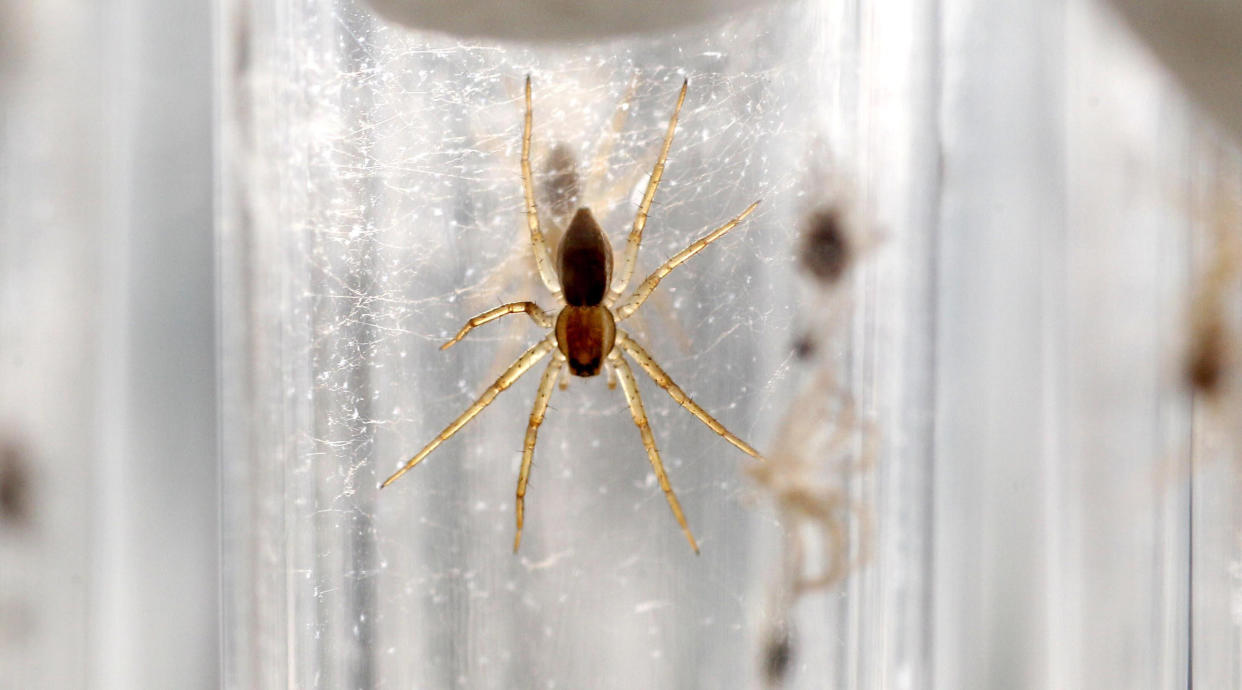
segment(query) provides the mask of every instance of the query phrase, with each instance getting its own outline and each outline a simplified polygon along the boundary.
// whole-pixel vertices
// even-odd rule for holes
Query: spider
[[[381,489],[394,482],[462,428],[541,359],[551,353],[551,359],[541,378],[529,419],[516,492],[516,532],[513,547],[515,554],[520,546],[524,517],[524,502],[538,432],[562,367],[578,377],[594,377],[604,368],[608,369],[610,389],[619,381],[656,477],[671,509],[695,554],[700,552],[663,466],[632,371],[622,352],[628,355],[674,400],[720,436],[751,457],[762,459],[758,453],[704,410],[671,379],[643,347],[616,325],[634,314],[669,273],[743,221],[761,203],[757,200],[735,217],[679,252],[650,274],[624,301],[620,301],[631,279],[648,214],[662,175],[688,85],[688,79],[682,86],[655,165],[630,231],[617,281],[612,280],[612,249],[589,208],[578,208],[560,242],[555,265],[549,255],[537,213],[530,161],[532,126],[531,80],[528,74],[525,83],[525,108],[521,161],[526,217],[537,273],[561,307],[558,312],[546,311],[531,300],[504,304],[472,317],[441,349],[446,349],[464,338],[472,329],[505,316],[523,313],[550,333],[523,353],[468,408],[381,485]]]

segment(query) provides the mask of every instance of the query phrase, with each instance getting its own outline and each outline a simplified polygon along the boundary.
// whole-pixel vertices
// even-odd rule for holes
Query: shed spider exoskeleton
[[[521,163],[526,215],[536,267],[543,283],[563,306],[558,313],[549,312],[530,301],[505,304],[472,317],[441,350],[455,344],[474,328],[507,315],[523,313],[551,333],[523,353],[472,405],[380,486],[390,485],[463,427],[545,355],[553,356],[541,379],[528,424],[516,494],[515,553],[520,545],[524,514],[524,501],[537,435],[561,369],[566,363],[573,376],[592,377],[608,366],[610,388],[618,378],[654,471],[673,513],[695,553],[700,552],[665,471],[646,416],[634,376],[621,351],[625,352],[673,399],[719,435],[750,456],[760,458],[758,453],[702,409],[660,368],[646,350],[615,325],[633,315],[668,273],[736,226],[754,210],[760,201],[754,202],[739,215],[674,255],[645,279],[624,302],[617,303],[628,286],[652,201],[662,176],[688,83],[684,81],[656,162],[629,235],[617,283],[612,283],[612,254],[610,244],[588,208],[578,208],[559,245],[555,272],[537,216],[530,161],[532,121],[531,84],[528,75],[525,84],[525,109]]]

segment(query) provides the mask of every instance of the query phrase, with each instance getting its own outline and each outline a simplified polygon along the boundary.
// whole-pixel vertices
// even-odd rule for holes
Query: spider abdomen
[[[558,271],[565,302],[574,306],[595,306],[601,303],[608,287],[611,275],[612,261],[611,247],[601,229],[588,208],[579,208],[562,238],[558,251]]]
[[[582,378],[598,375],[605,357],[612,351],[616,337],[615,322],[609,309],[603,306],[570,306],[563,307],[558,316],[555,327],[557,344],[561,353],[565,355],[571,373]]]

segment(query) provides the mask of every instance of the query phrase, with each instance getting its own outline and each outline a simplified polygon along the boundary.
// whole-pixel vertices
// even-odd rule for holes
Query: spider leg
[[[790,492],[782,498],[787,503],[785,511],[788,530],[801,532],[803,525],[819,532],[822,556],[825,562],[817,572],[807,572],[804,565],[800,564],[793,588],[797,594],[826,587],[842,578],[849,563],[847,537],[844,524],[838,514],[843,497],[834,493],[827,495],[806,495],[802,492]],[[806,535],[798,534],[795,538],[800,540]]]
[[[721,237],[747,217],[759,205],[760,201],[755,201],[740,214],[728,222],[696,241],[668,260],[645,279],[628,299],[614,311],[617,322],[626,319],[636,311],[650,295],[663,278],[667,276],[671,271]]]
[[[551,334],[521,355],[478,399],[402,467],[382,483],[380,488],[386,487],[415,466],[442,443],[450,438],[495,399],[498,394],[508,388],[540,359],[555,347],[555,335]]]
[[[630,111],[629,105],[635,94],[638,83],[638,73],[632,77],[625,95],[617,107],[609,127],[601,136],[596,145],[594,157],[586,182],[583,188],[585,194],[598,193],[608,171],[608,165],[616,140],[624,125]]]
[[[466,323],[453,338],[442,345],[440,349],[445,350],[463,339],[467,333],[479,326],[508,315],[525,312],[537,324],[545,329],[553,326],[555,322],[553,317],[533,302],[525,301],[505,304],[489,310],[469,319]]]
[[[516,492],[516,531],[513,550],[517,553],[521,540],[524,517],[524,501],[539,427],[542,423],[559,373],[565,361],[565,357],[559,352],[555,352],[542,377],[531,412],[524,442],[523,457]]]
[[[658,386],[662,388],[678,403],[716,433],[745,453],[757,459],[763,459],[751,446],[732,433],[703,409],[674,382],[647,351],[625,333],[618,328],[616,336],[617,344],[637,362]]]
[[[818,521],[822,532],[822,548],[826,558],[831,558],[831,562],[819,574],[801,574],[795,584],[795,591],[800,593],[825,588],[841,580],[850,569],[861,565],[867,561],[869,556],[871,533],[871,520],[868,510],[849,504],[847,497],[838,497],[828,506],[835,514],[807,515],[810,519]],[[858,554],[851,559],[849,552],[850,541],[847,535],[843,516],[837,514],[842,511],[859,521]],[[845,505],[839,507],[835,501],[846,501]]]
[[[662,462],[643,406],[634,375],[622,356],[615,350],[608,356],[618,373],[622,389],[629,405],[633,420],[640,432],[648,457],[671,509],[696,555],[699,553],[699,549],[685,518],[683,512],[669,481]]]
[[[610,390],[614,390],[617,386],[617,377],[615,369],[609,362],[605,362],[605,368],[607,372],[607,385]]]
[[[540,228],[536,207],[530,160],[530,154],[532,130],[531,76],[527,75],[525,83],[525,110],[521,160],[521,168],[525,200],[525,209],[533,252],[537,269],[544,284],[554,295],[561,295],[561,290],[558,278],[550,259],[546,242]]]
[[[627,287],[635,266],[635,261],[653,199],[663,174],[667,157],[687,90],[688,79],[683,84],[673,113],[668,126],[661,150],[645,191],[628,238],[624,257],[618,274],[619,279],[612,287],[604,306],[611,306]]]

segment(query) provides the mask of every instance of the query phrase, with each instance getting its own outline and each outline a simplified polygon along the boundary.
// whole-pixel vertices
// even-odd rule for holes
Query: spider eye
[[[582,377],[590,377],[598,374],[602,366],[602,357],[596,356],[590,356],[586,358],[570,357],[567,361],[572,374]]]

